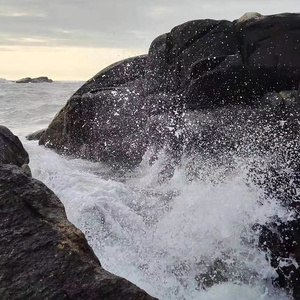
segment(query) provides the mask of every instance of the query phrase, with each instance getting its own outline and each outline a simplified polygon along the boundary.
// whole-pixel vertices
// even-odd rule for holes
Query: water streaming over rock
[[[147,152],[139,167],[129,172],[113,171],[103,164],[63,157],[50,150],[31,142],[25,140],[25,135],[36,130],[46,127],[68,98],[82,84],[78,82],[57,82],[50,84],[28,84],[0,83],[0,123],[9,127],[15,134],[19,135],[30,155],[33,176],[41,180],[56,193],[65,206],[69,219],[84,232],[104,268],[133,282],[152,295],[164,300],[173,299],[189,299],[256,300],[260,299],[279,300],[289,299],[287,295],[283,294],[272,286],[270,279],[276,275],[266,259],[265,254],[257,249],[258,234],[253,228],[253,224],[265,224],[275,215],[285,219],[291,217],[276,199],[267,199],[260,188],[253,184],[248,175],[249,162],[237,157],[230,169],[219,167],[211,168],[205,160],[197,159],[194,163],[202,172],[200,177],[191,177],[186,167],[189,163],[188,158],[176,167],[171,179],[164,181],[159,179],[164,165],[169,158],[167,153],[161,151],[158,159],[150,166]]]

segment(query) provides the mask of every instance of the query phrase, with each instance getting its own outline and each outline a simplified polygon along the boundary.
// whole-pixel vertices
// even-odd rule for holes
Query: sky
[[[175,26],[187,21],[195,19],[223,19],[232,20],[237,19],[247,12],[258,12],[265,15],[286,12],[300,12],[300,0],[294,0],[189,0],[30,0],[0,0],[0,77],[12,80],[27,77],[47,76],[55,80],[87,80],[102,69],[114,62],[129,57],[146,53],[152,40],[161,34],[169,31]]]

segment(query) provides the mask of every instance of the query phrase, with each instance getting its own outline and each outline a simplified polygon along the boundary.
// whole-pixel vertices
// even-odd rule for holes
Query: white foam
[[[122,177],[109,171],[103,164],[64,158],[34,142],[29,142],[21,138],[30,154],[33,175],[47,184],[59,197],[65,205],[68,218],[84,232],[103,266],[110,271],[127,278],[153,295],[165,300],[171,299],[226,300],[287,300],[288,296],[281,294],[272,287],[269,279],[275,275],[262,253],[256,249],[257,235],[250,229],[255,222],[264,223],[274,215],[284,216],[285,212],[276,201],[260,201],[261,191],[245,182],[245,170],[238,166],[232,173],[203,164],[200,168],[204,172],[198,179],[191,182],[184,165],[176,170],[171,180],[163,183],[158,179],[164,164],[168,163],[168,158],[163,154],[150,168],[146,156],[141,167],[130,175]],[[29,133],[45,127],[52,119],[57,110],[76,89],[76,83],[53,83],[41,92],[40,85],[29,85],[3,84],[1,100],[0,123],[7,125],[16,133],[24,136]],[[207,290],[199,290],[194,277],[204,272],[219,258],[228,266],[229,282],[218,284]]]
[[[78,160],[67,160],[51,151],[32,143],[25,142],[31,156],[33,175],[46,183],[58,195],[65,205],[68,217],[74,224],[83,230],[104,267],[110,271],[128,279],[161,299],[246,299],[276,299],[285,300],[287,296],[276,296],[276,292],[270,285],[266,293],[267,283],[274,271],[268,264],[263,253],[256,249],[257,237],[251,229],[253,224],[266,222],[272,216],[286,213],[276,201],[266,201],[263,206],[260,202],[261,191],[244,183],[243,170],[227,177],[225,181],[218,183],[196,181],[188,182],[182,169],[177,169],[173,178],[168,184],[160,184],[155,180],[160,168],[155,164],[151,167],[145,167],[123,183],[109,178],[113,178],[106,167],[102,164]],[[228,265],[230,282],[215,285],[211,289],[199,291],[195,277],[200,273],[205,273],[208,266],[220,259]]]

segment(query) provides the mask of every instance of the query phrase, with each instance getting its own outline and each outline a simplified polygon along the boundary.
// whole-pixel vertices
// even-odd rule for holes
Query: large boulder
[[[299,130],[300,106],[298,89],[300,80],[300,14],[286,14],[263,16],[257,13],[248,13],[238,20],[232,22],[224,20],[196,20],[185,23],[158,37],[151,44],[148,55],[123,61],[109,67],[98,74],[75,93],[55,118],[40,139],[40,143],[61,152],[85,158],[104,161],[112,165],[132,166],[139,163],[147,150],[151,149],[153,154],[150,163],[164,150],[170,158],[161,173],[162,181],[171,176],[174,170],[184,156],[188,178],[201,177],[201,170],[197,170],[197,159],[203,160],[212,171],[219,166],[225,166],[226,171],[233,168],[235,161],[241,158],[249,160],[248,171],[249,180],[263,188],[262,204],[266,198],[279,200],[294,217],[293,221],[274,220],[264,228],[257,226],[261,232],[259,247],[271,257],[271,262],[278,272],[278,285],[292,290],[296,299],[300,299],[298,284],[300,279],[297,267],[300,263],[298,240],[293,234],[299,232],[298,224],[300,209],[300,147]],[[294,268],[284,263],[291,255]],[[294,249],[290,244],[289,238],[295,245]]]
[[[0,289],[1,299],[6,300],[29,299],[35,300],[46,299],[89,299],[93,300],[104,299],[118,300],[131,299],[141,300],[154,299],[145,292],[126,280],[104,270],[86,240],[82,232],[70,223],[67,219],[63,205],[53,192],[42,183],[29,177],[17,166],[6,164],[0,164],[0,267],[1,271],[0,278]]]
[[[112,164],[120,164],[130,165],[138,163],[141,158],[141,154],[146,150],[146,141],[143,135],[143,131],[145,120],[145,112],[143,98],[143,78],[145,74],[145,56],[139,56],[115,64],[105,69],[90,80],[72,96],[65,107],[61,110],[40,139],[40,144],[43,144],[58,151],[93,160],[100,160],[109,162]]]
[[[11,164],[16,165],[20,167],[29,163],[29,156],[27,152],[24,148],[21,142],[18,137],[13,134],[7,127],[3,126],[0,125],[0,163],[5,164]]]
[[[191,102],[193,107],[197,106],[201,107],[218,103],[242,101],[247,103],[255,101],[266,92],[297,89],[300,78],[300,63],[299,56],[300,42],[298,38],[299,34],[300,19],[298,14],[279,14],[281,15],[263,16],[255,15],[249,18],[242,18],[238,21],[233,23],[235,28],[234,35],[237,41],[237,51],[228,55],[215,55],[213,67],[210,59],[209,64],[204,64],[208,58],[194,64],[192,71],[192,80],[188,89],[188,97],[189,103]],[[228,45],[228,38],[230,42],[230,36],[227,34],[224,38],[219,40],[220,44]]]
[[[300,48],[297,31],[300,26],[300,17],[296,14],[288,14],[265,16],[253,13],[242,17],[239,21],[195,20],[182,24],[155,39],[150,47],[148,55],[135,57],[112,65],[100,72],[75,93],[49,126],[40,139],[40,143],[61,152],[85,158],[104,161],[114,165],[134,165],[140,162],[151,140],[146,130],[154,117],[162,113],[175,111],[179,114],[189,110],[209,109],[227,104],[237,104],[256,105],[265,93],[296,89],[299,85],[300,64],[297,54]]]

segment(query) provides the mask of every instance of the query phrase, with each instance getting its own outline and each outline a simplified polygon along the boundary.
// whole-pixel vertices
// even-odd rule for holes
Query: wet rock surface
[[[0,261],[0,297],[4,300],[29,299],[153,299],[142,290],[126,280],[104,270],[101,266],[99,261],[88,244],[82,232],[68,221],[62,204],[55,194],[42,183],[30,177],[29,156],[19,139],[6,127],[0,125]]]
[[[27,152],[24,148],[21,142],[18,137],[13,134],[7,127],[3,126],[0,125],[0,163],[5,164],[12,164],[21,167],[25,164],[29,164],[29,156]]]
[[[75,93],[49,126],[40,139],[40,143],[61,152],[89,159],[105,161],[111,164],[135,165],[140,162],[150,141],[147,131],[152,118],[163,113],[169,113],[169,119],[174,118],[174,110],[179,115],[187,111],[209,109],[228,104],[256,105],[266,93],[297,89],[299,85],[300,68],[299,53],[300,46],[297,36],[300,20],[298,14],[281,14],[281,15],[245,17],[238,21],[196,20],[179,25],[166,34],[160,36],[154,40],[150,47],[148,55],[140,56],[119,62],[108,67],[99,73]]]
[[[254,230],[261,230],[260,246],[279,276],[273,283],[292,292],[295,299],[300,299],[299,282],[300,253],[298,247],[298,233],[300,181],[299,177],[300,155],[299,122],[300,106],[298,89],[300,80],[300,14],[285,14],[266,16],[258,14],[247,14],[240,19],[232,22],[224,20],[198,20],[187,22],[156,38],[151,45],[148,55],[123,61],[109,67],[88,82],[72,96],[41,137],[39,143],[57,151],[88,159],[104,161],[112,166],[134,166],[140,162],[147,149],[152,151],[150,162],[156,159],[160,150],[166,151],[170,158],[161,175],[163,181],[171,177],[182,157],[190,157],[186,166],[190,179],[201,176],[195,161],[200,159],[213,169],[221,164],[230,170],[239,158],[247,158],[250,162],[249,177],[258,186],[263,188],[266,198],[274,197],[288,209],[293,219],[270,222],[266,227],[255,226]],[[208,287],[220,280],[209,282],[205,274],[199,274],[198,280]],[[109,75],[109,79],[105,78],[100,74]]]
[[[67,219],[63,205],[53,192],[40,182],[29,177],[17,166],[0,164],[0,265],[1,270],[0,283],[0,291],[1,299],[96,299],[154,299],[133,284],[104,270],[97,258],[89,246],[82,232],[70,223]]]

